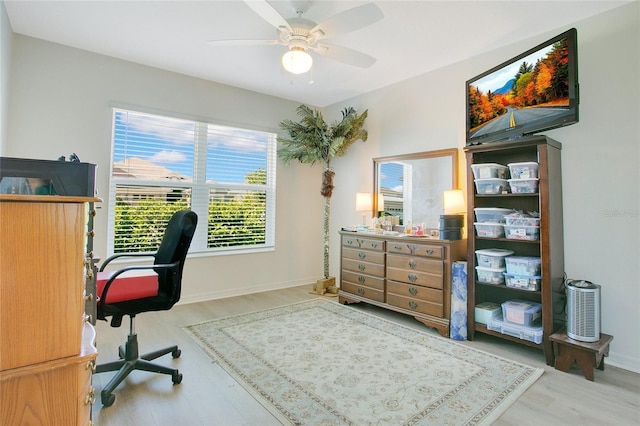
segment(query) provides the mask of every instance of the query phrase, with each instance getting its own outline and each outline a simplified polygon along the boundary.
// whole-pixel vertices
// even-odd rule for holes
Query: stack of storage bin
[[[508,335],[533,342],[538,344],[542,342],[543,332],[540,323],[542,304],[523,300],[514,299],[502,303],[502,318],[498,317],[489,318],[486,328]]]
[[[538,163],[532,162],[523,162],[521,163],[513,163],[507,164],[512,178],[508,180],[510,189],[512,193],[538,193]]]
[[[538,257],[516,256],[511,256],[506,259],[506,272],[504,272],[506,284],[509,287],[533,291],[540,290],[541,278],[541,259]]]
[[[476,250],[477,263],[476,267],[478,282],[497,285],[504,284],[506,266],[505,259],[514,253],[514,251],[498,249],[485,249],[481,250]]]
[[[500,194],[508,191],[508,178],[509,168],[503,165],[492,163],[486,163],[482,164],[472,164],[471,167],[474,174],[474,180],[477,194]]]

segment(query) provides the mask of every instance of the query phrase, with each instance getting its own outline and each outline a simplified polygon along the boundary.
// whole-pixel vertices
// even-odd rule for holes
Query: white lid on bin
[[[476,254],[478,254],[490,256],[498,256],[502,257],[507,256],[514,254],[514,251],[501,249],[480,249],[475,251]]]
[[[484,271],[500,273],[503,274],[506,270],[506,268],[492,268],[488,267],[476,266],[475,269],[480,271]]]

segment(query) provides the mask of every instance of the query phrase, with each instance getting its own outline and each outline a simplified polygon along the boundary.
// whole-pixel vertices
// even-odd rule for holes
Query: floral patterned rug
[[[489,424],[502,414],[544,371],[477,350],[432,333],[407,327],[322,298],[307,301],[253,313],[215,320],[183,328],[205,351],[285,425],[470,425]]]

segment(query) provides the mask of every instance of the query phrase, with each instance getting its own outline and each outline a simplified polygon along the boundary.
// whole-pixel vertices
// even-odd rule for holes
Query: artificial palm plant
[[[318,294],[323,294],[328,290],[331,294],[336,292],[335,279],[329,277],[329,234],[330,200],[332,195],[334,171],[331,167],[331,160],[335,157],[344,156],[351,145],[358,140],[366,141],[368,136],[367,132],[363,127],[368,114],[368,109],[359,115],[353,107],[345,108],[342,112],[342,119],[329,125],[325,122],[322,113],[305,105],[301,105],[296,109],[301,121],[283,120],[279,126],[288,133],[289,137],[278,137],[278,141],[281,145],[277,155],[287,164],[292,160],[310,164],[323,163],[324,167],[321,194],[324,198],[323,233],[324,279],[316,282],[316,290]]]

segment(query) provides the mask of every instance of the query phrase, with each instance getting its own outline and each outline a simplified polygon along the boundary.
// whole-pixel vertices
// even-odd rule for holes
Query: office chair
[[[179,358],[181,352],[176,345],[139,356],[137,335],[135,331],[135,316],[143,312],[169,310],[180,299],[182,274],[185,259],[197,225],[197,215],[188,209],[174,213],[169,222],[158,250],[155,254],[142,253],[132,254],[118,254],[110,257],[101,265],[98,277],[98,289],[97,318],[103,320],[111,316],[111,327],[121,326],[123,316],[128,315],[130,319],[130,329],[126,343],[118,348],[120,360],[96,366],[96,373],[111,371],[119,371],[101,391],[101,399],[103,406],[107,407],[113,404],[115,400],[114,390],[134,369],[171,375],[174,384],[179,384],[182,380],[182,376],[177,369],[173,369],[149,362],[170,352],[173,358]],[[104,269],[112,260],[124,257],[140,257],[145,256],[154,258],[153,264],[130,266],[114,272],[104,272]],[[123,274],[128,271],[144,271],[148,273],[141,277],[127,277]],[[100,277],[105,274],[109,277],[100,282]],[[149,288],[150,279],[153,285]]]

